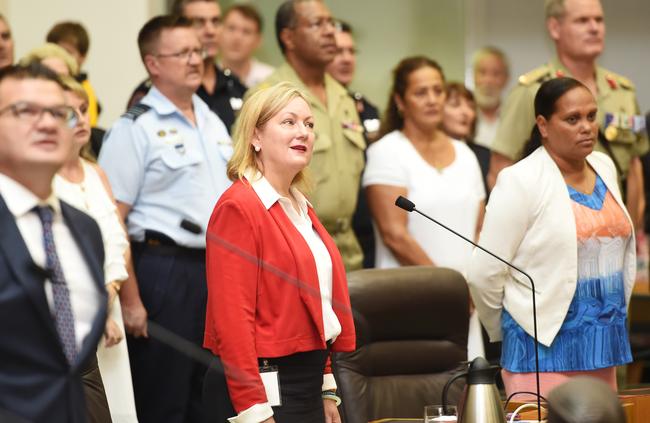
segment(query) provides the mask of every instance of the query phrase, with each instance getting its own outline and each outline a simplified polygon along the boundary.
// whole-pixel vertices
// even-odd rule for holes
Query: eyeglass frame
[[[11,111],[13,116],[20,121],[30,122],[32,124],[39,122],[43,117],[44,113],[47,112],[59,123],[70,129],[74,128],[79,123],[79,116],[77,112],[73,107],[64,104],[62,105],[47,107],[28,101],[19,101],[8,105],[1,109],[0,110],[0,115],[4,115],[7,111]],[[22,105],[24,105],[32,107],[38,110],[38,116],[32,119],[29,119],[25,116],[20,116],[18,108]],[[62,117],[57,116],[56,109],[63,109],[68,111],[68,117],[60,116]]]
[[[153,54],[154,57],[161,58],[171,58],[180,59],[186,61],[188,64],[193,54],[197,54],[201,60],[205,60],[207,56],[207,51],[203,48],[199,48],[197,49],[193,49],[183,50],[179,52],[171,53],[159,53]]]

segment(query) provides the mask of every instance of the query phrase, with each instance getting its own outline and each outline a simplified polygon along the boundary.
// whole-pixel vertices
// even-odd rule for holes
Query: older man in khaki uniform
[[[557,58],[544,65],[521,76],[518,84],[509,95],[503,108],[501,120],[494,143],[489,179],[490,188],[494,185],[498,172],[521,157],[535,121],[533,100],[541,83],[555,77],[570,76],[580,80],[595,94],[599,110],[598,117],[601,133],[596,149],[609,154],[614,161],[622,181],[626,181],[628,208],[636,226],[640,224],[645,206],[642,188],[642,172],[639,156],[648,151],[648,142],[643,119],[640,115],[633,84],[625,78],[596,65],[596,60],[603,50],[605,29],[602,7],[599,0],[547,0],[545,6],[548,31],[556,46]]]
[[[281,4],[276,17],[276,36],[287,61],[257,87],[266,87],[281,81],[290,81],[307,93],[314,117],[316,135],[313,156],[310,167],[315,186],[310,199],[320,219],[337,244],[348,271],[361,268],[363,257],[362,251],[351,226],[352,217],[356,207],[360,178],[364,165],[364,154],[365,144],[362,127],[353,101],[349,96],[345,88],[328,75],[325,70],[337,53],[334,21],[327,7],[320,0],[291,0]]]

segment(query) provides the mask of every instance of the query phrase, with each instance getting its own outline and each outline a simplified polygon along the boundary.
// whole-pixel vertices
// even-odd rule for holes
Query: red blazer
[[[208,296],[204,346],[220,357],[224,365],[230,397],[237,414],[253,405],[267,402],[264,387],[259,376],[258,357],[277,357],[326,348],[323,325],[320,292],[315,261],[306,242],[277,202],[267,210],[248,182],[236,181],[220,198],[211,216],[207,232],[207,253],[206,257]],[[332,351],[353,351],[355,347],[355,332],[350,304],[345,271],[340,253],[310,206],[308,212],[314,228],[321,238],[330,254],[333,268],[332,303],[334,311],[341,323],[342,331],[331,347]],[[325,373],[331,373],[329,361]]]

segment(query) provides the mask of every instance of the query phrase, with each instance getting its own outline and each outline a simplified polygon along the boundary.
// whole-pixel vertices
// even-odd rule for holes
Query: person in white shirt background
[[[54,179],[54,189],[58,197],[88,214],[96,220],[102,233],[105,252],[104,272],[106,287],[109,296],[108,307],[109,313],[104,334],[104,340],[98,348],[97,356],[112,422],[117,423],[137,423],[135,406],[127,346],[124,340],[124,326],[120,301],[118,296],[122,284],[127,278],[127,259],[131,269],[129,244],[124,227],[117,210],[107,177],[90,153],[90,121],[88,96],[83,86],[72,78],[62,78],[66,88],[65,96],[68,104],[77,110],[78,120],[73,133],[73,148],[66,162]]]
[[[422,210],[470,239],[477,238],[484,210],[485,191],[480,168],[475,155],[464,142],[450,138],[443,130],[443,113],[447,95],[443,69],[430,58],[416,56],[404,59],[395,67],[393,86],[380,131],[383,137],[368,147],[367,162],[362,184],[365,188],[376,231],[376,252],[375,267],[380,268],[414,265],[433,265],[451,268],[465,275],[471,258],[472,245],[417,215],[409,214],[393,205],[398,195],[409,197]],[[478,319],[474,317],[474,331],[469,334],[469,359],[483,354]]]
[[[494,139],[499,121],[499,115],[502,97],[509,79],[509,65],[505,53],[496,47],[489,46],[477,50],[473,57],[474,95],[477,106],[477,123],[475,139],[476,143],[490,149]]]

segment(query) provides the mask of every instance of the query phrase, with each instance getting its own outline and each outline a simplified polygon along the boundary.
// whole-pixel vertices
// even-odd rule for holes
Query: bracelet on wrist
[[[323,391],[322,394],[322,398],[325,399],[330,400],[335,402],[337,407],[341,404],[341,397],[337,396],[335,391]]]

